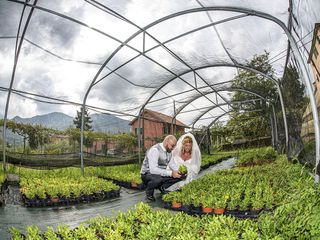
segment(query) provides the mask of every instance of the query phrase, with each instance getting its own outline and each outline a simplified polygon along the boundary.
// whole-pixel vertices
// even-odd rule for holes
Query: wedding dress
[[[186,184],[187,184],[196,178],[200,170],[201,162],[201,153],[198,145],[194,136],[190,133],[186,133],[180,137],[175,148],[172,152],[172,157],[178,167],[181,165],[183,165],[187,167],[187,176],[185,180],[180,181],[166,189],[166,190],[170,191],[174,191],[180,188]],[[187,136],[188,136],[192,138],[192,149],[191,158],[187,160],[183,160],[181,157],[181,151],[183,144],[182,145],[183,139]]]

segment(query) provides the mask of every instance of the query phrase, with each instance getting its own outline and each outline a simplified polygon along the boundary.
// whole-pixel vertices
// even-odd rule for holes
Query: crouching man
[[[174,135],[168,135],[162,143],[156,144],[149,149],[146,153],[141,169],[141,176],[143,183],[147,186],[146,191],[146,196],[147,200],[151,201],[155,201],[154,194],[154,189],[159,189],[163,194],[166,188],[181,180],[181,176],[179,173],[178,168],[172,158],[172,151],[176,145],[177,141]]]

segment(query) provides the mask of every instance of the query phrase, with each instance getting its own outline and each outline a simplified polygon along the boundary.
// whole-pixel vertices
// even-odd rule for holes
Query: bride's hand
[[[181,176],[178,171],[172,171],[172,177],[175,178],[181,178]]]

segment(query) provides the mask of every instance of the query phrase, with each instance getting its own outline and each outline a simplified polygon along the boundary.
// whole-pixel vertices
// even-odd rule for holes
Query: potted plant
[[[172,207],[173,209],[177,209],[182,207],[182,203],[176,200],[173,200],[172,203]]]
[[[265,187],[261,184],[257,184],[259,185],[256,185],[254,195],[255,196],[251,197],[252,206],[251,211],[258,212],[262,209],[264,205],[263,192],[263,187]]]
[[[186,175],[188,171],[186,166],[185,165],[181,165],[180,164],[179,169],[180,174],[185,175]]]
[[[226,204],[227,200],[225,199],[227,198],[221,197],[218,198],[217,197],[213,203],[214,211],[215,214],[223,214],[225,212]]]
[[[210,196],[206,195],[201,195],[200,197],[199,195],[196,201],[197,205],[201,206],[201,209],[202,213],[211,213],[213,210],[212,205],[213,207],[212,202],[212,198]]]
[[[181,208],[182,204],[180,198],[181,200],[180,193],[178,192],[172,192],[167,194],[166,194],[162,197],[163,201],[167,202],[171,202],[171,207],[175,209],[180,208]]]

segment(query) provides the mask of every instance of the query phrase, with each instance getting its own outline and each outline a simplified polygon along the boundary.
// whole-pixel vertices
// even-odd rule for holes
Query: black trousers
[[[154,192],[155,189],[159,189],[160,187],[167,188],[176,183],[182,180],[184,178],[180,178],[166,177],[154,174],[146,173],[148,174],[141,174],[141,178],[144,184],[147,186],[146,191],[146,195],[149,196],[153,196]]]

